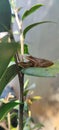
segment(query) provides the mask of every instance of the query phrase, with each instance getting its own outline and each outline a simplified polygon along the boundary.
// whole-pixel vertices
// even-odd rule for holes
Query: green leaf
[[[10,67],[8,67],[0,80],[0,94],[1,94],[4,88],[8,83],[9,82],[16,76],[17,72],[16,64],[11,65]],[[19,68],[19,72],[21,70],[20,66]]]
[[[28,105],[26,101],[24,103],[24,111],[27,112],[28,112]]]
[[[41,4],[38,4],[33,6],[28,10],[26,10],[22,16],[22,20],[23,20],[28,16],[37,10],[44,5]]]
[[[44,125],[40,123],[36,123],[38,124],[35,124],[33,128],[32,129],[32,130],[37,129],[38,130],[42,128],[43,126],[44,128]]]
[[[9,2],[9,0],[0,0],[0,32],[4,32],[8,30],[10,30],[11,22],[11,10]]]
[[[19,102],[12,101],[6,104],[2,104],[4,105],[0,106],[0,121],[1,121],[7,116],[8,112],[10,112],[13,108],[19,104]]]
[[[45,68],[41,68],[33,67],[29,67],[31,68],[23,69],[22,68],[21,72],[27,75],[35,76],[40,77],[53,77],[55,76],[51,73]]]
[[[24,44],[24,54],[29,54],[28,45],[26,44]],[[19,50],[21,54],[21,44],[20,46],[20,50]]]
[[[29,30],[38,25],[40,25],[46,23],[54,23],[51,21],[40,21],[42,22],[35,23],[28,26],[23,30],[23,33],[24,39],[26,35]]]
[[[53,66],[47,68],[47,71],[52,74],[56,76],[59,72],[59,60],[58,60],[56,61],[55,61]]]
[[[24,90],[28,88],[29,83],[29,79],[27,79],[24,84]]]
[[[15,42],[7,43],[1,42],[0,45],[0,78],[1,78],[9,63],[11,59],[14,55],[19,47],[19,44]]]
[[[1,37],[1,42],[8,42],[8,36],[9,38],[8,34],[6,35],[2,38]]]
[[[24,54],[29,54],[28,45],[26,44],[24,44]]]
[[[44,68],[43,68],[30,67],[30,68],[20,70],[22,71],[22,73],[33,76],[42,77],[55,77],[59,72],[59,60],[58,60],[53,63],[55,64],[50,67]]]

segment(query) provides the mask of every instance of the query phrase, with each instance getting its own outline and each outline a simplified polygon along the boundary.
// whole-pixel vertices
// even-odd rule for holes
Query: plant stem
[[[8,113],[8,118],[7,116],[8,120],[8,129],[10,130],[11,123],[10,120],[10,113]]]
[[[19,68],[17,60],[17,56],[15,54],[15,59],[17,70],[19,81],[20,86],[20,90],[19,101],[21,101],[22,104],[19,105],[18,120],[19,130],[23,130],[23,110],[24,104],[23,95],[24,83],[24,73],[23,75],[20,71],[19,73]]]
[[[24,82],[24,74],[22,74],[22,73],[18,71],[18,67],[17,56],[15,58],[16,62],[17,70],[19,80],[20,88],[20,95],[19,100],[23,103],[19,105],[19,111],[18,115],[19,123],[19,130],[23,130],[23,111],[24,103],[23,96]],[[21,57],[20,61],[23,61],[24,49],[24,41],[22,27],[22,21],[23,20],[19,19],[17,9],[15,7],[14,14],[15,12],[15,16],[19,29],[20,33],[20,37],[21,51]]]
[[[19,105],[19,121],[20,121],[19,123],[20,127],[19,125],[20,129],[21,130],[23,130],[23,109],[24,105],[23,94],[24,80],[24,76],[21,72],[20,77],[20,101],[23,103]]]
[[[24,49],[24,40],[22,28],[22,20],[18,17],[17,10],[16,8],[14,11],[16,19],[16,21],[18,25],[18,27],[20,31],[20,39],[21,49],[21,53],[22,59],[23,61]]]

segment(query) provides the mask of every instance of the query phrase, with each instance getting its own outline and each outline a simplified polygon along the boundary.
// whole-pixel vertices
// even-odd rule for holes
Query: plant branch
[[[10,130],[11,123],[10,120],[10,113],[8,113],[8,129]]]
[[[17,71],[19,80],[20,88],[20,93],[19,100],[23,103],[19,105],[18,120],[19,130],[23,130],[23,109],[24,105],[23,94],[24,82],[24,73],[23,75],[20,71],[19,73],[19,68],[17,60],[17,55],[15,55],[15,59]]]
[[[17,13],[17,9],[14,10],[15,13],[16,21],[18,25],[20,32],[20,38],[21,50],[21,54],[22,56],[23,57],[24,52],[24,39],[22,29],[22,20],[20,20]],[[22,57],[22,60],[23,60],[23,58]]]
[[[19,105],[19,111],[18,115],[19,123],[19,130],[23,130],[23,111],[24,103],[23,96],[24,82],[24,73],[23,75],[20,71],[19,73],[17,58],[18,59],[17,53],[15,56],[15,59],[17,70],[19,80],[20,88],[20,95],[19,100],[23,103]],[[20,60],[23,61],[24,49],[24,40],[22,28],[22,21],[23,20],[19,19],[18,15],[18,11],[19,10],[15,9],[14,10],[16,21],[18,25],[20,33],[20,37],[21,51],[21,56]]]

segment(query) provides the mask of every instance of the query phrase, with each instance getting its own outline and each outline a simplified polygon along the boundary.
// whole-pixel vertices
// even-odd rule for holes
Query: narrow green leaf
[[[24,84],[24,90],[28,88],[29,83],[29,79],[27,79]]]
[[[10,112],[13,108],[19,104],[18,102],[13,101],[6,104],[2,104],[4,105],[0,106],[0,121],[1,121],[7,116],[8,112]]]
[[[46,23],[54,23],[51,21],[40,21],[42,22],[35,23],[30,25],[26,27],[23,31],[24,39],[26,35],[29,30],[38,25],[40,25]]]
[[[41,68],[31,67],[30,68],[24,69],[21,70],[21,72],[27,75],[40,77],[54,77],[56,75],[54,75],[45,68]]]
[[[28,16],[37,10],[44,5],[41,4],[38,4],[33,6],[28,10],[26,10],[22,16],[22,20],[23,20]]]
[[[11,10],[9,2],[9,0],[0,0],[0,32],[8,31],[6,29],[10,30],[11,24]]]
[[[26,44],[24,44],[24,54],[29,54],[28,45]]]
[[[0,80],[0,94],[1,94],[4,88],[8,83],[9,82],[16,76],[17,72],[16,64],[11,65],[10,67],[8,67]],[[19,72],[21,70],[20,66],[19,68]]]
[[[1,42],[0,47],[0,78],[1,78],[9,63],[11,59],[16,52],[19,46],[19,44],[15,42],[9,43],[7,43]]]

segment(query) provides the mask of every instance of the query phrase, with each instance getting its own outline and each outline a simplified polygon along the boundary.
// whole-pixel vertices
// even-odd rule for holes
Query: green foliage
[[[44,128],[44,125],[40,123],[37,123],[37,125],[36,123],[32,129],[33,130],[37,129],[38,130],[42,128],[43,126]]]
[[[28,45],[26,44],[24,44],[24,54],[29,54]],[[21,53],[21,44],[20,46],[20,50],[19,50]]]
[[[11,24],[11,10],[10,5],[8,0],[0,0],[0,32],[4,32],[5,31],[10,30]]]
[[[2,121],[5,117],[6,115],[7,117],[8,112],[9,112],[17,105],[19,105],[19,102],[18,102],[13,101],[9,102],[6,104],[2,104],[4,105],[0,106],[0,121]]]
[[[24,39],[26,35],[29,30],[38,25],[40,25],[46,23],[53,23],[50,21],[44,21],[36,23],[30,25],[26,27],[23,31]]]
[[[44,5],[40,4],[36,4],[38,5],[35,5],[28,10],[26,10],[22,16],[22,20],[24,20],[26,18],[28,18],[26,17],[30,15]]]
[[[57,60],[55,61],[53,66],[47,68],[48,73],[50,73],[54,75],[55,77],[59,72],[59,60]]]
[[[28,45],[26,44],[24,44],[24,54],[29,54]]]
[[[27,75],[40,77],[54,77],[54,76],[51,72],[50,73],[48,69],[44,68],[31,67],[29,68],[20,70],[23,71],[21,72]]]
[[[16,64],[14,64],[8,67],[7,68],[2,77],[0,81],[0,94],[1,94],[5,86],[17,75],[17,71]],[[20,66],[19,68],[19,72],[21,70]]]
[[[14,54],[15,56],[15,52],[16,54],[18,47],[19,49],[19,44],[14,42],[10,43],[12,44],[8,43],[3,43],[5,42],[2,43],[1,41],[0,48],[0,78],[1,78],[6,69],[8,65],[11,60],[11,59],[13,56]]]

